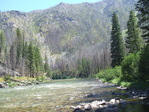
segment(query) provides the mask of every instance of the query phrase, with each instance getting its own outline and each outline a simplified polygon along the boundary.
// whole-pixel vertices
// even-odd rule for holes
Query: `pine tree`
[[[27,66],[29,65],[28,54],[28,47],[29,47],[27,43],[28,42],[22,42],[24,43],[23,46],[23,51],[22,55],[23,61],[23,74],[27,74],[26,73],[28,67]]]
[[[10,51],[10,59],[11,69],[14,71],[16,68],[16,46],[14,42],[11,46]],[[14,73],[13,71],[13,75],[14,77]]]
[[[149,45],[149,0],[139,0],[136,5],[136,8],[138,12],[139,24],[139,25],[143,32],[142,36],[143,36],[145,40]]]
[[[36,70],[37,74],[38,72],[43,70],[42,58],[41,57],[40,51],[38,47],[35,47],[35,60]]]
[[[5,49],[6,45],[6,41],[5,36],[3,31],[1,31],[0,34],[0,57],[1,61],[3,61]]]
[[[9,56],[7,51],[7,47],[5,47],[4,57],[5,69],[5,73],[8,73],[7,70],[9,64],[8,59],[9,61]]]
[[[83,58],[79,60],[78,63],[78,69],[77,67],[79,74],[78,73],[79,77],[88,77],[90,74],[90,69],[91,71],[90,66],[91,63],[90,60],[86,59],[87,58]]]
[[[24,44],[23,51],[23,55],[22,53],[23,57],[23,58],[27,59],[28,55],[28,47],[29,47],[26,41]]]
[[[50,67],[48,61],[47,55],[45,55],[45,62],[44,66],[45,72],[48,74],[46,75],[50,77],[51,76],[51,72]]]
[[[23,39],[19,28],[18,27],[16,31],[17,37],[16,43],[17,49],[17,55],[16,59],[17,59],[16,65],[18,65],[20,62],[22,58],[23,46]]]
[[[143,31],[142,36],[144,39],[147,45],[145,45],[145,46],[141,53],[140,58],[139,64],[140,78],[145,81],[145,80],[149,80],[149,0],[139,0],[136,5],[136,8],[138,12],[139,24],[139,25],[142,30]]]
[[[22,76],[25,76],[25,61],[24,54],[25,56],[24,52],[25,46],[24,33],[23,33],[22,46],[23,46],[22,49],[22,55],[21,59],[22,57],[21,62],[22,65],[21,68],[22,66],[21,71]]]
[[[30,73],[30,77],[35,77],[36,66],[35,65],[35,56],[34,47],[31,41],[30,44],[28,48],[28,66]]]
[[[112,67],[114,67],[121,64],[122,61],[125,55],[125,49],[123,40],[121,32],[119,23],[118,18],[116,13],[114,11],[112,19],[112,24],[111,39],[111,51],[112,65],[111,63]]]
[[[141,49],[141,42],[140,33],[140,29],[138,28],[137,17],[136,18],[135,13],[136,12],[132,11],[130,13],[129,19],[127,24],[128,32],[127,30],[126,44],[126,48],[127,48],[129,53],[135,53]]]
[[[140,79],[145,81],[148,80],[149,80],[149,45],[148,43],[141,53],[140,58],[139,65]]]

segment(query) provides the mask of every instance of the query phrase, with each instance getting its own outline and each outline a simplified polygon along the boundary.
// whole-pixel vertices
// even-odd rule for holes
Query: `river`
[[[24,86],[12,88],[0,89],[0,112],[71,112],[72,110],[68,108],[68,105],[76,105],[82,102],[90,102],[96,100],[100,100],[104,99],[107,100],[113,98],[112,91],[116,91],[117,89],[116,87],[105,84],[100,83],[97,79],[72,79],[70,80],[59,80],[51,81],[50,83],[35,85],[28,86]],[[122,112],[128,112],[127,109],[129,109],[129,112],[148,112],[141,109],[144,108],[140,105],[137,105],[138,111],[131,111],[132,106],[128,105]]]

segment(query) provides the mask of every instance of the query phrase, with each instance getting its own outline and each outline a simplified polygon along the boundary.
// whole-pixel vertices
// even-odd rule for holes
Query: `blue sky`
[[[5,11],[16,10],[20,11],[27,12],[34,10],[42,9],[46,9],[56,5],[62,2],[66,3],[77,4],[75,3],[89,2],[93,2],[102,1],[100,0],[0,0],[0,11]]]

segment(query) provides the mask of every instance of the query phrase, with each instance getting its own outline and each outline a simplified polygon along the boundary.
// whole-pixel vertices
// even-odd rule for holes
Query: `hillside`
[[[96,63],[100,63],[100,67],[101,66],[100,62],[104,56],[103,55],[105,48],[108,55],[105,55],[109,58],[106,60],[110,60],[109,57],[110,56],[109,52],[109,44],[111,25],[111,17],[114,10],[118,14],[122,28],[122,29],[126,29],[126,23],[128,19],[129,13],[130,10],[134,9],[134,5],[137,0],[102,0],[104,1],[93,3],[71,4],[61,3],[54,7],[47,9],[34,11],[27,13],[16,11],[0,12],[0,30],[4,30],[7,40],[7,46],[11,46],[11,45],[14,40],[16,36],[16,32],[15,31],[18,26],[21,29],[22,33],[25,37],[25,41],[31,41],[36,42],[41,49],[43,57],[45,52],[48,54],[49,62],[51,66],[55,68],[64,69],[68,64],[70,69],[75,69],[78,59],[84,58],[88,58],[95,61],[95,57],[98,57]],[[109,61],[106,62],[109,64]]]

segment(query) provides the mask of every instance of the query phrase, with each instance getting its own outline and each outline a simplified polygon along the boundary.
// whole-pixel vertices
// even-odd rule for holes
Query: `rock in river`
[[[90,104],[87,104],[84,106],[85,110],[91,110],[92,108]]]

